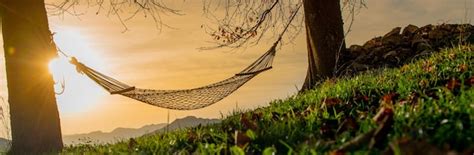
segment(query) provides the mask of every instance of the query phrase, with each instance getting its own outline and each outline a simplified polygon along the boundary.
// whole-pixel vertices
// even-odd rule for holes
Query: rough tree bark
[[[336,61],[336,55],[340,49],[344,50],[345,48],[343,24],[340,4],[340,0],[303,0],[303,5],[305,13],[305,20],[308,51],[308,60],[309,64],[306,78],[302,88],[302,91],[308,90],[313,88],[319,80],[332,77],[335,69]]]
[[[48,68],[48,63],[56,54],[56,49],[51,37],[44,0],[1,0],[3,13],[2,20],[2,31],[4,43],[7,79],[10,109],[12,137],[12,146],[10,150],[13,154],[47,152],[53,152],[61,150],[63,146],[61,134],[59,115],[54,92],[54,82]]]

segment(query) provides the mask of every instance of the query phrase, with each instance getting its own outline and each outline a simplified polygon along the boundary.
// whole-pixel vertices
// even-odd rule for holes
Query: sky
[[[93,9],[80,16],[53,16],[49,17],[51,30],[55,33],[55,42],[65,52],[76,57],[85,64],[128,84],[141,88],[162,89],[182,89],[199,87],[219,81],[232,76],[244,68],[266,51],[274,41],[265,38],[258,46],[249,47],[244,50],[231,51],[224,49],[201,51],[196,48],[210,45],[211,37],[201,29],[201,25],[210,22],[207,18],[203,17],[201,1],[174,1],[173,6],[182,11],[186,15],[178,16],[173,15],[163,16],[163,20],[175,29],[165,28],[160,32],[149,18],[137,17],[125,23],[130,31],[123,32],[124,27],[115,17],[102,14],[96,15]],[[72,66],[66,63],[64,59],[55,60],[51,68],[56,81],[64,79],[66,86],[63,95],[57,95],[63,135],[85,133],[99,130],[107,132],[119,127],[137,128],[149,124],[167,123],[168,111],[170,115],[170,121],[187,116],[194,116],[206,118],[221,118],[236,110],[246,110],[266,106],[273,100],[286,98],[295,94],[304,81],[307,69],[306,44],[303,31],[294,41],[279,48],[274,64],[274,68],[257,76],[230,96],[215,104],[203,109],[186,111],[169,110],[148,105],[122,96],[109,94],[83,75],[78,74]],[[348,45],[355,44],[362,44],[373,37],[380,36],[398,26],[403,27],[409,24],[420,26],[431,24],[472,22],[474,18],[474,0],[367,0],[367,8],[359,10],[346,41]],[[4,101],[1,105],[5,116],[8,112],[7,99],[8,99],[3,52],[0,57],[0,90],[0,94]],[[8,131],[1,124],[8,124],[8,120],[2,119],[0,126],[0,137],[7,137]],[[346,21],[345,29],[347,30],[349,21]]]

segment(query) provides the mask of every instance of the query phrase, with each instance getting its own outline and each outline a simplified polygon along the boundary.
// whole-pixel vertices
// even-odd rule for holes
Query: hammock
[[[157,107],[179,110],[191,110],[203,108],[211,105],[223,99],[235,91],[258,74],[272,68],[273,61],[276,51],[276,47],[279,41],[277,41],[269,50],[249,66],[240,72],[229,78],[219,82],[205,86],[192,89],[172,90],[163,90],[143,89],[128,85],[101,73],[79,62],[76,58],[72,57],[70,62],[76,66],[77,71],[87,76],[110,93],[113,94],[119,94]]]

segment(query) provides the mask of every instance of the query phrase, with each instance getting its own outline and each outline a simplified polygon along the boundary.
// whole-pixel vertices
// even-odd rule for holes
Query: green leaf
[[[252,140],[255,140],[257,138],[257,134],[250,129],[246,131],[246,135]]]
[[[234,146],[230,148],[230,151],[232,155],[245,155],[245,153],[243,149],[237,146]]]
[[[277,151],[274,147],[267,147],[267,149],[266,147],[262,153],[264,155],[275,155]]]

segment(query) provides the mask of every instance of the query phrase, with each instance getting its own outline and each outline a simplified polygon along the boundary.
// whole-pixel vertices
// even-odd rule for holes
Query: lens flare
[[[51,60],[48,67],[56,83],[55,88],[55,92],[62,92],[61,94],[56,95],[57,100],[60,112],[67,115],[76,114],[80,114],[91,110],[101,103],[101,100],[107,93],[89,79],[78,73],[73,65],[69,63],[68,58],[64,57],[59,57]],[[74,28],[65,28],[55,32],[54,39],[58,47],[63,51],[69,55],[76,57],[85,64],[104,70],[105,66],[101,58],[97,52],[99,51],[91,47],[91,40],[80,31],[80,29]]]

